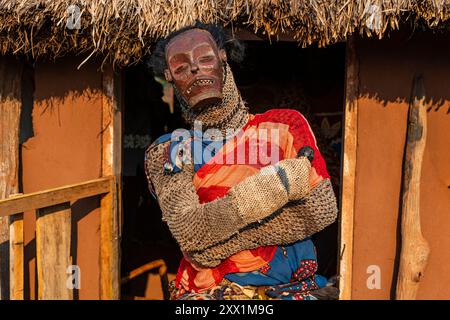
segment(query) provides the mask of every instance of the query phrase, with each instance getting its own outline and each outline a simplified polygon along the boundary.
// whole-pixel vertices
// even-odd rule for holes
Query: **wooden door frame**
[[[102,89],[103,93],[102,100],[102,176],[114,176],[116,183],[114,184],[115,192],[111,192],[101,200],[100,219],[100,299],[113,300],[120,300],[120,263],[121,255],[120,250],[122,211],[121,191],[122,163],[122,84],[123,84],[121,71],[113,70],[112,65],[106,65],[102,73]],[[116,197],[112,200],[110,197]]]
[[[19,192],[19,149],[20,121],[22,101],[22,95],[21,88],[24,65],[22,60],[11,55],[5,56],[0,56],[0,77],[3,79],[0,82],[0,162],[2,165],[2,169],[0,173],[0,199],[5,199]],[[9,299],[15,296],[15,292],[23,292],[23,282],[11,276],[12,272],[11,267],[17,261],[11,260],[11,252],[16,250],[10,241],[11,237],[17,240],[16,236],[22,229],[22,225],[20,221],[15,221],[6,216],[0,218],[0,300]]]
[[[352,296],[352,280],[353,258],[353,251],[354,245],[353,240],[354,218],[355,190],[357,151],[358,115],[359,73],[359,64],[357,56],[356,43],[355,36],[350,36],[346,43],[345,99],[344,108],[343,145],[343,151],[341,157],[341,191],[340,200],[341,206],[339,220],[339,278],[340,300],[350,300]]]

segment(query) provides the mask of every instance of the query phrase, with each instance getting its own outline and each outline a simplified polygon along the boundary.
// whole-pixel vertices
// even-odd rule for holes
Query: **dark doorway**
[[[261,41],[247,41],[246,59],[239,65],[231,65],[238,86],[252,113],[260,113],[273,108],[289,108],[299,110],[308,120],[316,137],[319,148],[327,163],[327,168],[331,176],[336,196],[340,194],[341,131],[344,93],[345,55],[345,44],[339,44],[322,49],[316,48],[301,49],[295,42],[281,42],[273,44]],[[144,63],[127,69],[125,73],[125,103],[124,122],[123,197],[124,225],[122,241],[122,273],[124,274],[144,264],[157,259],[164,259],[168,267],[169,281],[175,275],[182,255],[167,227],[161,220],[161,213],[157,202],[149,193],[143,166],[144,152],[148,144],[163,134],[185,126],[177,106],[171,111],[168,105],[161,100],[164,92]],[[337,222],[312,237],[317,249],[320,274],[330,277],[337,274],[338,228]],[[137,278],[122,287],[123,297],[162,298],[161,286],[157,274],[147,274]]]

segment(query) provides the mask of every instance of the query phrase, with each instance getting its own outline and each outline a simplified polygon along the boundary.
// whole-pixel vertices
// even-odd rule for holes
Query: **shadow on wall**
[[[366,98],[375,100],[385,107],[390,103],[409,103],[411,94],[413,79],[416,74],[423,74],[425,88],[427,111],[440,112],[444,110],[446,114],[450,114],[450,91],[448,87],[448,68],[444,68],[450,54],[450,33],[406,30],[393,33],[389,39],[382,40],[368,39],[359,39],[356,48],[360,66],[360,83],[359,90],[360,98]]]
[[[90,60],[79,69],[77,69],[81,61],[79,57],[72,55],[67,55],[60,59],[48,61],[44,58],[40,58],[38,62],[26,61],[22,79],[22,107],[21,118],[20,143],[22,144],[34,135],[33,121],[32,119],[33,105],[41,107],[39,114],[41,117],[46,112],[55,113],[59,116],[61,106],[68,102],[76,103],[80,97],[87,101],[95,99],[99,99],[102,93],[102,75],[99,69],[99,60],[94,58]],[[46,76],[35,78],[35,74],[40,72],[44,67]],[[76,81],[73,80],[76,73]]]
[[[76,98],[87,93],[87,97],[96,92],[100,92],[102,88],[102,74],[99,68],[100,64],[100,60],[92,58],[79,69],[77,69],[81,61],[80,57],[73,55],[67,55],[62,58],[55,60],[48,61],[44,59],[39,60],[36,64],[36,71],[38,74],[41,68],[45,68],[46,74],[51,74],[51,78],[45,79],[48,83],[41,81],[36,81],[36,94],[34,97],[35,102],[40,103],[45,100],[56,99],[56,101],[70,97]]]

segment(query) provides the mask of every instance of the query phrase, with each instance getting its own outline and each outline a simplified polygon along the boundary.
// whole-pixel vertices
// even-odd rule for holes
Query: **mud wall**
[[[32,113],[33,136],[23,143],[21,152],[23,192],[28,193],[99,178],[101,174],[101,118],[102,114],[101,73],[97,71],[98,64],[92,62],[77,70],[80,58],[65,58],[52,62],[37,62],[34,72],[34,99]],[[74,297],[81,299],[97,299],[99,294],[99,199],[94,197],[77,201],[72,204],[72,247],[71,251],[73,264],[80,266],[80,289],[75,291]],[[25,214],[25,298],[35,299],[37,295],[36,268],[35,215],[32,211]]]
[[[428,133],[422,171],[420,205],[422,231],[431,248],[429,263],[419,290],[418,299],[450,299],[450,275],[447,271],[450,258],[450,158],[450,59],[450,35],[419,32],[415,34],[405,32],[395,34],[390,39],[381,41],[371,40],[360,40],[357,44],[357,53],[359,61],[359,98],[357,163],[356,176],[356,195],[354,229],[353,276],[352,299],[391,299],[395,291],[400,244],[399,237],[401,198],[402,164],[406,135],[407,113],[414,73],[422,73],[424,78],[428,110]],[[367,281],[374,271],[367,272],[370,266],[378,266],[380,270],[380,288],[368,289]]]

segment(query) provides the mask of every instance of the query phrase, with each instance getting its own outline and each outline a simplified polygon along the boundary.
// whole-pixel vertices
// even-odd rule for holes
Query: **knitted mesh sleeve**
[[[203,250],[228,239],[250,224],[262,220],[284,206],[290,198],[285,183],[275,171],[263,170],[259,173],[247,178],[229,191],[228,195],[213,201],[201,204],[193,183],[194,170],[191,164],[184,165],[183,170],[175,174],[165,174],[163,170],[164,164],[164,151],[167,146],[166,142],[150,146],[146,153],[146,173],[151,188],[153,187],[163,214],[162,218],[167,224],[172,234],[180,246],[182,251],[187,252]],[[303,188],[297,197],[305,196],[309,191],[308,181],[310,166],[309,161],[305,158],[284,160],[281,166],[287,171],[286,176],[301,176],[308,188]],[[293,160],[299,163],[294,166],[288,166]]]
[[[215,267],[224,259],[240,251],[268,245],[287,245],[306,238],[320,231],[332,223],[336,220],[338,211],[336,199],[329,179],[326,179],[321,182],[302,200],[292,201],[260,223],[247,226],[228,239],[218,244],[200,251],[196,251],[188,252],[191,260],[205,267]]]

